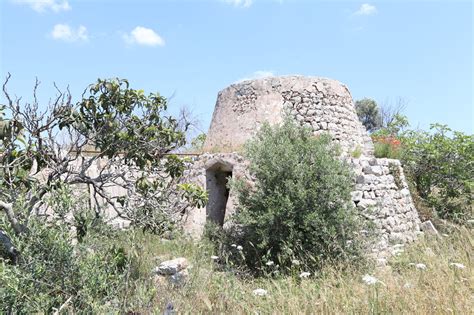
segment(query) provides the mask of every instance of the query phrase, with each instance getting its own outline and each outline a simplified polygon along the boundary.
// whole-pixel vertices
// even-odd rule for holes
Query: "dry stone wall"
[[[402,166],[398,160],[388,159],[364,158],[348,160],[353,169],[355,174],[355,187],[352,193],[352,200],[363,216],[368,220],[374,223],[374,230],[377,241],[374,247],[376,254],[383,256],[394,253],[393,251],[397,249],[399,245],[415,240],[420,233],[420,222],[417,210],[414,206],[403,172]]]
[[[210,220],[217,221],[224,226],[229,223],[236,208],[236,199],[232,192],[222,188],[224,176],[245,176],[251,181],[247,168],[248,163],[238,154],[244,143],[255,135],[261,125],[265,122],[272,124],[280,123],[286,115],[312,130],[314,134],[329,133],[342,149],[341,157],[351,165],[355,174],[354,190],[351,195],[354,205],[366,219],[374,223],[376,239],[373,254],[383,256],[396,253],[404,243],[412,241],[420,234],[420,221],[409,192],[399,160],[377,159],[373,156],[373,145],[371,139],[358,119],[350,92],[345,85],[330,79],[311,77],[289,76],[287,77],[273,77],[234,84],[219,92],[213,117],[204,148],[208,152],[196,158],[188,173],[190,180],[207,188],[210,195],[210,201],[206,209],[194,209],[188,212],[184,228],[193,235],[200,235],[206,222]],[[226,211],[221,216],[224,220],[216,219],[212,211]],[[356,150],[362,155],[358,158],[350,157]],[[215,203],[215,198],[225,198],[224,202]]]
[[[296,119],[300,124],[309,128],[316,134],[328,132],[332,135],[334,141],[340,144],[342,151],[349,154],[358,148],[366,154],[370,154],[372,150],[372,144],[364,128],[358,119],[352,103],[352,99],[349,93],[332,93],[331,86],[335,85],[332,81],[321,80],[317,83],[312,85],[313,90],[309,90],[297,91],[293,90],[283,91],[282,94],[284,100],[283,107],[286,112]]]
[[[206,208],[195,208],[185,214],[184,223],[184,228],[186,232],[193,236],[198,237],[202,234],[206,222],[211,221],[224,226],[230,223],[232,215],[235,213],[237,201],[234,193],[227,189],[226,182],[219,181],[223,176],[228,177],[242,178],[251,179],[247,169],[248,163],[242,156],[237,153],[206,153],[194,158],[192,165],[187,171],[185,175],[184,181],[192,182],[206,188],[209,194],[209,200]]]
[[[361,231],[372,234],[375,238],[373,253],[375,257],[385,257],[392,254],[396,254],[401,245],[415,240],[420,233],[420,222],[417,211],[412,201],[400,162],[392,159],[377,159],[373,157],[351,158],[345,158],[354,171],[354,189],[352,193],[352,202],[363,217],[373,223],[373,231]],[[207,153],[195,158],[193,166],[187,173],[188,179],[195,183],[208,188],[210,196],[210,201],[206,208],[194,209],[187,213],[184,226],[185,230],[192,235],[197,237],[202,234],[204,226],[211,216],[211,211],[223,211],[225,218],[223,222],[224,226],[230,225],[237,206],[237,199],[233,191],[229,191],[225,208],[213,209],[213,199],[223,197],[210,188],[210,183],[213,179],[214,174],[207,171],[218,165],[223,172],[231,171],[230,176],[243,178],[252,182],[252,178],[247,169],[248,163],[242,156],[235,153]]]
[[[368,155],[373,151],[372,143],[363,126],[358,120],[350,93],[346,86],[334,80],[314,77],[288,76],[286,77],[274,77],[234,84],[219,92],[213,117],[204,148],[208,151],[221,152],[239,150],[245,141],[254,135],[263,122],[274,124],[281,122],[284,117],[288,115],[296,119],[300,124],[308,127],[316,134],[329,131],[335,141],[340,144],[344,153],[350,154],[357,149]]]

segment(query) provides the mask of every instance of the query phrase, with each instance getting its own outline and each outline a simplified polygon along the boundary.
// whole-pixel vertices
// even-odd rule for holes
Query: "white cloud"
[[[360,8],[355,12],[353,13],[356,15],[372,15],[376,13],[377,13],[377,8],[374,6],[367,3],[365,3],[360,6]]]
[[[14,3],[26,5],[30,6],[32,9],[38,12],[44,12],[50,10],[55,12],[66,11],[71,10],[71,6],[67,0],[13,0]]]
[[[87,41],[88,39],[87,30],[85,26],[81,25],[76,29],[70,27],[69,25],[65,24],[56,24],[53,28],[52,32],[51,33],[52,38],[68,42],[83,41]]]
[[[259,79],[273,76],[275,75],[272,71],[260,70],[253,72],[250,76],[239,79],[237,82],[242,82],[242,81]]]
[[[226,3],[232,5],[236,7],[248,8],[249,7],[253,4],[253,0],[222,0]]]
[[[154,31],[154,30],[140,26],[136,26],[129,34],[123,34],[123,38],[127,44],[135,44],[149,46],[164,46],[165,42],[163,38]]]

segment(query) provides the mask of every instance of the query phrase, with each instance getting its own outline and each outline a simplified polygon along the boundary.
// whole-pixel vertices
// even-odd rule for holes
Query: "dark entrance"
[[[229,195],[229,190],[227,186],[228,179],[232,177],[232,167],[221,163],[217,163],[206,170],[206,186],[209,198],[206,210],[207,220],[215,223],[223,227],[224,222],[226,207]]]

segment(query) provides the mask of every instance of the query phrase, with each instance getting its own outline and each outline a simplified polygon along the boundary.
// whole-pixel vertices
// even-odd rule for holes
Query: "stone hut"
[[[309,127],[315,135],[325,132],[329,133],[342,149],[342,155],[352,166],[356,175],[355,189],[352,194],[352,199],[355,205],[366,218],[373,221],[378,235],[377,251],[382,253],[393,250],[393,245],[413,241],[420,231],[420,221],[409,192],[400,163],[396,160],[375,158],[373,154],[373,144],[370,137],[358,119],[350,92],[346,86],[334,80],[324,78],[297,76],[284,76],[245,81],[231,85],[219,92],[210,127],[204,147],[204,153],[196,158],[188,174],[191,180],[207,189],[209,193],[209,203],[205,209],[193,209],[187,213],[184,225],[186,231],[197,236],[201,234],[207,220],[224,226],[230,219],[235,210],[236,199],[226,186],[228,178],[234,176],[246,176],[246,161],[238,153],[245,141],[253,137],[264,121],[278,125],[287,114],[301,124]],[[354,152],[360,153],[360,157],[354,158]]]

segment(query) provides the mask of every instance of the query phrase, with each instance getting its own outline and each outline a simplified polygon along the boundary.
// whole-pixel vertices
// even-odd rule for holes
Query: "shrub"
[[[354,158],[360,158],[360,157],[362,154],[362,149],[360,145],[357,145],[355,149],[352,151],[351,156]]]
[[[409,131],[404,133],[402,138],[404,149],[402,161],[408,177],[413,184],[418,195],[436,210],[437,214],[441,217],[455,220],[461,222],[472,218],[474,178],[474,136],[465,134],[461,132],[453,131],[445,125],[433,124],[430,132],[424,131]]]
[[[292,261],[296,259],[308,268],[313,269],[318,268],[327,260],[353,259],[361,256],[355,234],[360,224],[351,202],[350,193],[353,186],[352,176],[348,165],[337,157],[338,151],[327,134],[315,138],[310,131],[294,124],[289,119],[280,126],[271,127],[267,124],[262,126],[255,139],[246,144],[245,153],[250,162],[250,170],[255,180],[255,186],[250,185],[239,179],[233,180],[231,184],[238,194],[239,204],[236,220],[246,264],[253,271],[260,272],[264,270],[267,262],[272,261],[280,266],[283,272],[290,270]]]
[[[374,136],[373,134],[372,138],[374,145],[374,153],[375,157],[380,158],[386,158],[399,159],[402,150],[401,145],[401,141],[395,137],[391,136]]]
[[[99,217],[93,215],[93,211],[83,206],[78,197],[73,197],[68,186],[61,186],[46,198],[49,208],[56,216],[34,216],[29,219],[27,231],[18,235],[11,233],[11,226],[3,219],[0,223],[0,228],[8,231],[20,254],[14,265],[10,261],[0,259],[0,313],[51,313],[65,303],[67,311],[80,311],[86,313],[93,313],[104,309],[105,304],[116,307],[125,293],[127,272],[133,265],[124,248],[115,244],[120,231],[115,231]],[[19,206],[25,200],[19,195]],[[77,237],[75,243],[72,237]],[[77,233],[73,233],[72,226]]]

